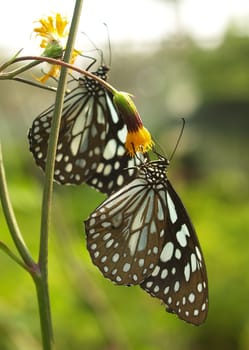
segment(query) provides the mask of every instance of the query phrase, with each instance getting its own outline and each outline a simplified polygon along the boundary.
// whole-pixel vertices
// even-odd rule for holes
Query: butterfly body
[[[160,156],[158,160],[148,161],[139,166],[136,178],[107,198],[91,215],[85,223],[87,238],[87,246],[94,264],[98,267],[105,277],[120,285],[134,285],[138,284],[149,294],[162,300],[167,306],[169,312],[176,313],[182,320],[198,325],[206,319],[208,303],[208,291],[206,269],[204,260],[195,230],[185,209],[180,199],[176,193],[166,175],[168,160]]]

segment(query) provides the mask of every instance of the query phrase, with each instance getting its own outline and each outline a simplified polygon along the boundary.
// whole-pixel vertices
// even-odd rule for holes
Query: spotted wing
[[[164,191],[160,190],[156,191],[148,185],[147,180],[139,177],[113,194],[98,207],[85,223],[87,239],[87,247],[90,253],[93,263],[97,266],[104,276],[116,283],[122,285],[132,285],[141,283],[146,277],[150,276],[158,262],[164,240],[166,221],[164,207],[166,203],[164,201]]]
[[[56,155],[54,179],[61,184],[80,184],[85,182],[104,193],[110,194],[111,193],[125,183],[129,182],[135,176],[135,170],[124,171],[124,169],[135,165],[139,160],[130,158],[125,149],[124,144],[127,130],[122,118],[118,115],[112,100],[112,95],[102,87],[93,93],[95,89],[80,85],[67,95],[64,101],[58,142]],[[28,135],[31,151],[37,164],[44,170],[46,165],[48,141],[50,133],[52,117],[54,110],[54,104],[35,119]]]
[[[204,260],[195,230],[185,209],[179,197],[174,190],[171,184],[168,182],[166,195],[168,212],[167,218],[166,231],[164,238],[164,245],[159,258],[157,265],[150,276],[141,284],[141,287],[154,297],[161,299],[167,306],[167,311],[177,314],[179,318],[196,325],[203,323],[207,317],[208,303],[208,286],[206,269]]]

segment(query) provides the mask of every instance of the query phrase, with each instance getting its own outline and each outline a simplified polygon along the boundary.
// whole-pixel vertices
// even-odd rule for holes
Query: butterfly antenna
[[[181,138],[182,137],[185,125],[185,120],[186,119],[182,118],[182,125],[179,136],[178,137],[176,144],[173,150],[169,159],[169,161],[171,161],[179,145]]]
[[[99,48],[97,46],[94,42],[88,35],[87,33],[83,32],[81,32],[82,34],[86,36],[87,39],[93,47],[95,51],[97,51],[100,56],[101,62],[102,65],[104,61],[103,55],[103,51]],[[82,56],[90,58],[94,60],[94,61],[93,65],[96,61],[97,60],[93,57],[87,56],[88,55],[84,55]]]
[[[108,42],[109,58],[109,67],[111,67],[112,57],[111,43],[110,38],[110,34],[108,26],[104,21],[103,24],[106,28]]]

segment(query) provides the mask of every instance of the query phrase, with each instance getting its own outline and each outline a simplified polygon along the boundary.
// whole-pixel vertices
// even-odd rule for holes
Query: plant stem
[[[18,256],[16,256],[4,242],[0,241],[0,249],[5,252],[8,256],[20,266],[27,271],[30,272],[29,268],[26,265]]]
[[[36,267],[36,265],[24,241],[18,225],[16,219],[13,208],[11,202],[8,190],[3,160],[1,141],[0,144],[0,197],[4,214],[11,236],[17,249],[25,264],[32,270]]]
[[[48,240],[51,215],[52,193],[53,187],[54,165],[55,160],[57,143],[59,132],[61,113],[63,106],[63,98],[66,90],[67,74],[67,68],[62,65],[55,103],[54,115],[52,121],[48,147],[47,160],[45,172],[45,178],[43,195],[41,219],[39,258],[39,265],[41,274],[40,278],[35,277],[34,279],[36,286],[38,300],[39,306],[41,327],[44,350],[51,350],[53,347],[53,335],[48,285]],[[75,40],[83,2],[83,0],[76,0],[74,10],[68,41],[65,53],[65,61],[69,63]]]
[[[112,93],[115,94],[117,91],[113,86],[104,80],[92,73],[87,70],[82,69],[64,61],[62,61],[58,59],[48,57],[38,56],[20,56],[22,57],[17,57],[14,62],[19,62],[28,60],[32,60],[42,62],[46,62],[50,64],[60,65],[60,66],[69,68],[70,69],[95,80]],[[17,73],[15,72],[17,71],[9,71],[11,72],[4,73],[0,73],[0,80],[9,80],[14,78]],[[28,66],[24,66],[22,67],[26,67]]]

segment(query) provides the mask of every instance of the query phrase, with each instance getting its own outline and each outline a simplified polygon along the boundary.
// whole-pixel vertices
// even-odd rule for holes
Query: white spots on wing
[[[107,164],[104,168],[103,174],[105,175],[103,176],[109,176],[110,175],[112,170],[112,166],[109,164]]]
[[[135,273],[132,277],[132,278],[136,283],[138,281],[138,277]]]
[[[90,247],[90,249],[95,250],[97,248],[97,244],[95,243],[93,243]]]
[[[154,246],[152,250],[153,252],[153,253],[157,255],[158,253],[158,248],[156,245],[155,248]]]
[[[201,309],[203,312],[206,308],[206,303],[203,303]]]
[[[202,283],[198,283],[197,286],[197,290],[200,294],[203,290],[203,286]]]
[[[156,266],[152,273],[152,276],[155,277],[159,274],[160,270],[160,267],[158,266]]]
[[[73,167],[72,163],[68,163],[65,168],[65,171],[69,173],[72,171]]]
[[[160,289],[158,285],[156,285],[153,290],[154,293],[158,293]]]
[[[117,184],[120,188],[122,186],[124,182],[124,178],[123,175],[119,174],[116,181]]]
[[[97,258],[99,257],[100,253],[101,252],[97,251],[95,252],[94,253],[94,257]]]
[[[165,219],[165,209],[161,201],[159,196],[157,199],[157,219],[160,221],[164,221]],[[151,192],[153,196],[154,199],[154,193],[152,190]],[[153,207],[153,205],[151,205],[151,210]]]
[[[123,267],[123,271],[126,272],[128,272],[130,270],[131,266],[131,264],[129,263],[125,263]]]
[[[132,234],[129,240],[128,245],[128,246],[130,253],[131,256],[134,256],[136,249],[138,241],[139,236],[139,232],[135,232],[137,233]]]
[[[62,153],[58,153],[56,156],[56,161],[59,162],[62,160],[63,156],[63,154]]]
[[[91,218],[89,221],[89,226],[91,226],[95,225],[96,221],[96,219],[95,218]]]
[[[95,147],[94,150],[94,154],[96,155],[100,155],[101,151],[100,147]]]
[[[107,258],[106,254],[105,256],[102,257],[100,261],[102,262],[100,263],[102,263],[106,262]]]
[[[146,261],[142,258],[140,258],[138,262],[139,267],[143,267],[145,262]]]
[[[178,260],[180,260],[182,255],[181,251],[179,250],[181,249],[176,248],[175,253],[175,258]]]
[[[120,257],[121,256],[117,253],[115,253],[112,258],[112,260],[114,263],[118,262],[118,261]]]
[[[186,247],[187,245],[187,238],[186,238],[187,236],[190,237],[190,234],[188,229],[186,225],[187,224],[183,224],[181,227],[180,231],[179,231],[176,233],[176,237],[178,242],[182,247]]]
[[[112,245],[114,241],[114,239],[110,239],[112,240],[107,241],[106,245],[105,243],[106,248],[110,248]]]
[[[118,137],[122,144],[124,144],[126,139],[127,134],[127,130],[126,126],[124,127],[118,131]]]
[[[195,248],[197,256],[200,261],[202,261],[202,256],[200,251],[197,245]]]
[[[180,282],[178,281],[176,281],[174,285],[174,292],[178,292],[180,288]]]
[[[194,309],[193,315],[196,316],[200,315],[199,314],[199,310],[198,309]]]
[[[154,220],[152,220],[150,224],[150,233],[156,233],[157,232],[157,228]]]
[[[189,294],[188,299],[190,303],[194,303],[195,299],[195,295],[193,292]]]
[[[117,282],[121,282],[122,280],[120,276],[117,276],[116,279]]]
[[[167,193],[167,201],[169,212],[170,217],[171,221],[174,224],[175,223],[177,219],[177,215],[176,211],[175,206],[168,192]]]
[[[74,176],[76,181],[79,182],[81,178],[79,174],[75,174],[75,176]]]
[[[98,179],[97,178],[93,178],[91,182],[92,185],[96,185],[98,181]]]
[[[103,239],[104,241],[109,239],[111,237],[111,233],[110,232],[106,234],[103,236]]]
[[[144,227],[140,235],[139,243],[137,249],[137,251],[142,251],[146,249],[147,244],[148,228],[146,227]]]
[[[97,169],[96,167],[96,172],[98,173],[102,173],[104,168],[104,165],[106,165],[102,162],[101,161],[98,165]]]
[[[171,270],[172,275],[175,275],[176,273],[176,267],[173,267]]]
[[[118,122],[119,118],[119,117],[115,108],[112,101],[107,93],[106,92],[105,96],[107,104],[111,114],[111,117],[114,123],[116,124]]]
[[[160,260],[163,262],[165,262],[169,261],[172,257],[174,249],[174,246],[172,242],[167,242],[162,251],[160,256]]]
[[[122,146],[124,145],[119,145],[117,148],[117,156],[121,157],[122,156],[124,155],[125,151],[124,147]]]
[[[119,161],[115,161],[114,165],[114,169],[117,170],[120,168],[120,162]]]
[[[190,258],[191,262],[191,268],[192,272],[195,272],[197,268],[197,261],[196,256],[193,252],[191,255],[191,260]]]
[[[106,271],[106,274],[109,270],[108,266],[104,266],[103,269],[105,273]]]
[[[117,144],[115,140],[116,139],[112,139],[108,140],[108,141],[106,145],[103,153],[103,157],[105,160],[109,160],[113,158],[113,154],[115,149],[116,149]]]
[[[74,137],[71,142],[70,147],[71,152],[73,156],[76,156],[78,152],[80,146],[81,140],[81,135],[77,135],[79,136]]]
[[[148,288],[151,288],[153,284],[153,282],[152,281],[148,281],[146,284],[147,289]]]
[[[165,268],[164,268],[161,273],[161,279],[165,279],[166,278],[168,274],[168,270]]]
[[[190,273],[190,265],[191,264],[187,263],[184,268],[184,274],[186,282],[188,282],[190,279],[191,274]]]
[[[170,287],[168,285],[167,288],[166,286],[163,292],[165,296],[166,295],[167,295],[169,291]]]

